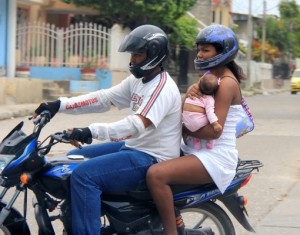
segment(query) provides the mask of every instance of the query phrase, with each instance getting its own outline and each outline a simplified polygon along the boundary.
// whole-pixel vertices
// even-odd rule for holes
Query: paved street
[[[249,220],[258,235],[300,235],[300,207],[298,200],[300,193],[300,151],[299,147],[300,137],[300,104],[299,106],[300,95],[291,95],[287,92],[267,95],[257,95],[246,98],[255,119],[255,129],[254,131],[238,140],[238,148],[242,159],[259,159],[265,164],[258,174],[254,174],[250,183],[240,190],[240,193],[248,197],[249,203],[247,207],[249,215]],[[127,114],[126,110],[120,112],[114,108],[111,112],[104,114],[93,114],[81,116],[73,116],[58,114],[48,125],[45,129],[45,136],[56,131],[60,131],[69,127],[83,127],[92,122],[109,122],[118,120]],[[22,120],[25,120],[25,130],[28,134],[32,129],[31,123],[25,118],[21,118],[7,119],[0,122],[1,127],[0,138],[4,137],[12,127]],[[246,235],[251,234],[241,227],[233,217],[237,235]],[[61,145],[55,147],[53,154],[62,153],[71,148],[71,146]],[[36,229],[35,221],[29,219],[29,223]],[[29,208],[32,214],[31,204],[29,203]],[[60,230],[56,223],[57,232]],[[36,230],[33,230],[33,234],[37,234]]]
[[[255,121],[255,130],[247,136],[241,138],[238,142],[238,148],[242,159],[259,159],[265,164],[259,173],[253,176],[249,184],[240,191],[248,196],[249,202],[248,208],[249,220],[256,230],[256,234],[263,235],[300,235],[300,206],[296,199],[299,198],[300,186],[300,150],[298,144],[300,140],[300,117],[299,94],[295,96],[285,93],[263,96],[255,96],[247,98],[247,100],[253,113]],[[250,234],[236,225],[238,235]]]

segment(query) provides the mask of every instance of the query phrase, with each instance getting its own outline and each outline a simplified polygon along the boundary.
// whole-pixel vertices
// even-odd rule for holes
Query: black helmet
[[[145,61],[137,65],[129,64],[129,69],[132,74],[137,78],[141,78],[149,73],[164,61],[165,61],[168,56],[168,40],[167,36],[164,31],[157,27],[153,25],[143,25],[138,27],[131,32],[124,39],[119,48],[119,52],[123,52],[136,53],[146,51],[147,53],[147,57]]]
[[[239,49],[238,41],[234,32],[229,28],[225,26],[217,24],[213,24],[202,29],[196,38],[196,45],[201,44],[213,44],[217,49],[218,53],[215,57],[205,60],[198,60],[197,56],[194,61],[195,69],[198,70],[204,70],[212,68],[217,66],[221,66],[233,61],[236,56]]]

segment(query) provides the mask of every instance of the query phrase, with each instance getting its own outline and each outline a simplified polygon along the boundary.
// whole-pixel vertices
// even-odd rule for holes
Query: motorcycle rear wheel
[[[221,207],[215,203],[211,202],[200,204],[195,207],[183,209],[180,210],[186,228],[194,229],[205,228],[209,228],[213,231],[215,235],[235,235],[235,230],[233,225],[229,217]]]

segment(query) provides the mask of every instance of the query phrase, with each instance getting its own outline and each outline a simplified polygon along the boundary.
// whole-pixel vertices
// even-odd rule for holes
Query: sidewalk
[[[254,229],[258,235],[300,235],[300,207],[299,203],[300,187],[300,181],[295,181],[291,186],[291,190],[289,190],[284,198],[280,201],[278,203],[270,213],[266,215],[266,217],[261,221],[259,223]]]

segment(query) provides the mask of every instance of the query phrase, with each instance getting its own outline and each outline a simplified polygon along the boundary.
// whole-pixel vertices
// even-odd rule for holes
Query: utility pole
[[[248,35],[248,39],[247,56],[247,78],[246,87],[249,88],[251,83],[251,66],[252,48],[252,41],[253,35],[252,37],[253,32],[252,17],[252,0],[249,0],[249,4],[248,21],[247,27]]]
[[[6,72],[7,76],[11,78],[15,76],[16,58],[15,59],[16,53],[15,54],[16,36],[16,17],[14,17],[18,14],[16,13],[17,5],[17,0],[10,0],[12,1],[7,1],[8,3],[8,28],[7,32],[9,40],[8,44],[7,57],[7,70]]]
[[[266,0],[264,0],[263,5],[263,20],[262,35],[262,47],[261,60],[263,64],[265,61],[265,50],[266,34],[266,8],[267,10],[266,3],[267,5]]]

